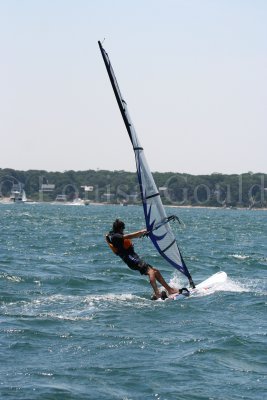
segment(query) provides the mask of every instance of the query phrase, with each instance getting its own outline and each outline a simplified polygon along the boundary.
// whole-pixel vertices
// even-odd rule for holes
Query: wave
[[[244,260],[249,258],[251,257],[247,255],[237,254],[230,254],[230,257],[232,257],[239,260]]]
[[[120,294],[107,293],[109,294],[79,296],[75,295],[64,295],[56,294],[49,296],[41,296],[35,299],[29,301],[25,300],[12,300],[8,302],[4,302],[1,306],[1,315],[6,316],[27,319],[27,318],[44,319],[78,321],[85,321],[92,320],[99,311],[108,308],[115,306],[117,310],[122,304],[127,305],[135,306],[139,303],[144,305],[146,299],[139,296],[128,293]]]
[[[97,295],[92,295],[86,296],[85,302],[89,302],[90,303],[91,301],[96,302],[104,302],[102,301],[115,302],[119,301],[122,302],[127,301],[131,300],[130,301],[137,299],[141,299],[141,297],[129,293],[127,294],[119,294],[107,293],[109,294]]]

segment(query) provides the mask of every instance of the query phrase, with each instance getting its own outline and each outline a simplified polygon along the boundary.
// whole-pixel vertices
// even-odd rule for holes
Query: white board
[[[204,294],[205,292],[213,289],[217,286],[227,281],[227,274],[223,271],[221,271],[211,276],[202,282],[196,285],[196,288],[192,289],[193,288],[188,288],[190,295]],[[173,294],[168,297],[168,299],[174,300],[178,300],[184,298],[185,298],[185,296],[181,294]]]

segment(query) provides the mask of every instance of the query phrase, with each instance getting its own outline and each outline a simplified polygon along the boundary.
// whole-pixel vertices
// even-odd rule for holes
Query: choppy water
[[[229,278],[225,284],[211,294],[177,301],[161,302],[150,302],[151,287],[145,278],[127,268],[106,246],[103,236],[117,216],[123,218],[129,231],[143,227],[142,207],[94,206],[83,207],[52,205],[0,205],[0,399],[46,400],[91,399],[101,400],[120,399],[154,399],[158,400],[197,399],[265,399],[267,387],[266,331],[267,257],[266,243],[267,233],[267,212],[262,211],[197,209],[168,209],[169,213],[177,213],[187,227],[174,226],[182,251],[195,281],[199,282],[219,270],[227,272]],[[135,248],[152,264],[160,268],[167,281],[179,286],[186,284],[182,275],[166,265],[156,253],[148,239],[137,239]]]

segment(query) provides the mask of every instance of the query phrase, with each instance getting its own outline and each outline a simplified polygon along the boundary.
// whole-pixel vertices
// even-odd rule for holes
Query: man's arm
[[[145,229],[143,229],[132,233],[126,234],[123,235],[123,238],[126,239],[131,239],[138,238],[145,234],[146,232],[147,234],[147,230]]]

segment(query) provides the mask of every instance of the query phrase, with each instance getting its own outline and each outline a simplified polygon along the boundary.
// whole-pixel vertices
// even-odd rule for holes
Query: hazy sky
[[[51,171],[102,169],[135,171],[134,156],[105,68],[97,43],[105,38],[104,46],[110,57],[122,93],[127,101],[130,113],[152,171],[168,171],[198,174],[220,173],[267,172],[267,0],[31,0],[0,0],[0,168],[29,169],[43,169]]]

